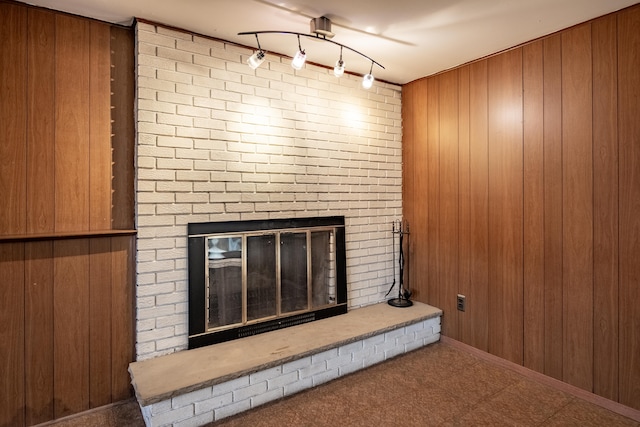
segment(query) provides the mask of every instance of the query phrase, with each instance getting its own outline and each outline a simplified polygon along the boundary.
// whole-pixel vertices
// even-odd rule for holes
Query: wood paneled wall
[[[0,291],[0,320],[5,326],[1,332],[0,371],[3,378],[0,395],[0,426],[33,425],[131,397],[127,368],[133,357],[133,295],[132,288],[133,238],[128,236],[63,240],[4,243],[0,244],[0,275],[3,279]]]
[[[408,279],[416,299],[444,309],[443,334],[470,345],[636,409],[640,409],[640,249],[640,13],[638,5],[496,55],[403,86],[403,192],[404,216],[411,226]],[[467,296],[466,312],[456,311],[456,294]]]
[[[127,398],[131,395],[127,369],[134,356],[133,245],[133,228],[133,180],[120,179],[117,185],[112,184],[112,176],[133,176],[133,155],[126,160],[122,154],[133,149],[133,37],[131,31],[106,24],[7,1],[0,1],[0,79],[2,87],[0,102],[0,195],[0,321],[4,325],[0,330],[0,426],[33,425]]]
[[[133,44],[131,31],[102,23],[9,2],[0,2],[2,13],[0,24],[2,51],[0,58],[0,71],[3,83],[0,110],[3,130],[0,151],[2,163],[0,170],[0,188],[4,201],[0,206],[0,236],[28,234],[43,234],[133,228],[132,182],[133,156],[126,159],[118,153],[132,154],[133,128]],[[114,167],[122,173],[112,174],[112,161],[117,161]]]

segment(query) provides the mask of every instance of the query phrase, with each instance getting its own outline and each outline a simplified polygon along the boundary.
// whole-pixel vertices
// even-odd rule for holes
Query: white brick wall
[[[360,76],[333,77],[331,70],[307,64],[303,70],[295,72],[286,61],[272,55],[254,72],[245,63],[252,50],[145,23],[137,23],[137,164],[136,197],[138,238],[137,247],[137,360],[143,360],[187,348],[187,254],[186,223],[193,222],[342,215],[346,218],[348,301],[350,308],[380,302],[392,280],[392,254],[391,221],[401,217],[401,87],[377,82],[371,90],[362,90]]]
[[[226,382],[194,391],[143,407],[142,412],[147,426],[195,426],[210,423],[318,385],[418,348],[438,341],[440,336],[440,315],[398,329],[348,344]]]

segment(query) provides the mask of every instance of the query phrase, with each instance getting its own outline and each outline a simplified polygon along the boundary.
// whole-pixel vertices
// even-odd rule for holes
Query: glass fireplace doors
[[[211,330],[268,319],[336,303],[334,229],[301,232],[274,232],[226,236],[221,235],[207,236],[206,241],[207,252],[206,256],[207,288],[205,293],[208,297],[207,310],[207,330]]]
[[[234,339],[226,331],[240,328],[237,338],[281,327],[281,320],[296,318],[295,324],[315,320],[314,311],[336,308],[345,298],[344,292],[338,292],[339,271],[343,269],[337,255],[344,237],[344,228],[332,226],[317,226],[303,229],[294,228],[206,234],[190,236],[190,267],[204,272],[202,292],[194,292],[191,287],[200,282],[195,271],[190,271],[190,310],[204,310],[201,331],[194,331],[191,324],[191,318],[198,317],[197,313],[190,313],[190,336],[220,332],[221,340]],[[204,297],[204,304],[192,304],[191,298],[197,298],[199,293]],[[192,238],[198,244],[192,245]],[[277,322],[274,328],[273,321]]]

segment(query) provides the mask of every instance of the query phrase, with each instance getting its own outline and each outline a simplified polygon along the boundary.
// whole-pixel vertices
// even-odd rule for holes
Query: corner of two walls
[[[393,278],[391,222],[402,215],[401,87],[377,82],[369,91],[361,88],[359,76],[345,75],[338,80],[329,69],[307,64],[303,70],[294,72],[287,61],[272,55],[255,71],[244,63],[252,51],[243,47],[139,21],[136,30],[136,112],[137,116],[136,191],[137,250],[136,311],[136,354],[139,361],[187,348],[187,223],[196,222],[341,215],[346,217],[348,296],[349,308],[381,302]]]

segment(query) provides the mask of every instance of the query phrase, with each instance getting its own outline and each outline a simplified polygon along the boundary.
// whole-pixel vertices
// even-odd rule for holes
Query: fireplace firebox
[[[189,348],[195,348],[347,313],[345,225],[343,216],[327,217],[193,223],[188,224],[189,296]]]

